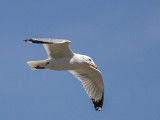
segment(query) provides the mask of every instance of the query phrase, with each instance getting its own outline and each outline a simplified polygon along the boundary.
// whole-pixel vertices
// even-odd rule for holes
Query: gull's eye
[[[89,61],[92,61],[90,58]]]

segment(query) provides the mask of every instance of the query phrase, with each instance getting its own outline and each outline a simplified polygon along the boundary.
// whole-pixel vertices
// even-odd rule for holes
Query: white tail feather
[[[27,61],[27,63],[30,67],[32,70],[43,69],[45,69],[45,67],[48,63],[48,61],[44,60],[40,61]]]

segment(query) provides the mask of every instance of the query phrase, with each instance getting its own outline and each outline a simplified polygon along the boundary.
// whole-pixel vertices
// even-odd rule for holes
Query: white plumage
[[[102,109],[104,96],[104,85],[102,76],[100,72],[94,62],[91,58],[85,55],[81,55],[79,54],[73,53],[69,47],[69,44],[72,42],[68,40],[58,39],[38,39],[34,38],[32,39],[28,39],[24,41],[34,43],[39,43],[43,44],[46,51],[48,55],[48,59],[40,61],[29,61],[27,62],[29,66],[30,66],[32,70],[43,69],[48,69],[60,71],[65,70],[69,71],[72,74],[78,79],[82,82],[82,84],[85,89],[87,93],[94,103],[95,109],[100,111]]]

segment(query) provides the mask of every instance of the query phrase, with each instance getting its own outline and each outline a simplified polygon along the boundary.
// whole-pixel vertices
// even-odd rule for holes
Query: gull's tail
[[[45,66],[49,64],[49,61],[47,60],[43,60],[41,61],[27,61],[27,63],[30,67],[32,70],[43,69],[45,69],[47,67]]]

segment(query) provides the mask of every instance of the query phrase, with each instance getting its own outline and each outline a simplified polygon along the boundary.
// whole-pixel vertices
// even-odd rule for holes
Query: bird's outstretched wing
[[[93,102],[95,109],[100,111],[102,109],[104,96],[104,85],[102,76],[99,70],[96,69],[88,66],[89,67],[81,68],[83,69],[73,70],[68,71],[75,76],[75,77],[81,81],[83,86],[85,89],[87,93],[91,98]]]
[[[26,42],[37,43],[43,44],[45,49],[47,53],[49,58],[53,58],[53,57],[55,58],[69,56],[73,55],[73,53],[69,47],[69,45],[71,42],[72,41],[61,39],[53,39],[37,38],[31,38],[33,39],[29,39],[25,40]]]

